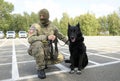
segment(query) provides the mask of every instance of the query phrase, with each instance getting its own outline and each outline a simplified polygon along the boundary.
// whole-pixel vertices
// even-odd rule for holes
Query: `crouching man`
[[[36,61],[37,72],[38,74],[38,78],[42,79],[46,78],[45,70],[43,69],[47,68],[47,65],[52,64],[56,64],[62,62],[64,59],[63,55],[58,52],[58,49],[57,44],[58,40],[56,39],[59,39],[63,41],[64,42],[68,41],[67,40],[67,39],[63,34],[59,32],[56,26],[52,24],[50,20],[49,22],[49,13],[47,9],[43,9],[39,11],[39,15],[40,23],[36,23],[32,25],[31,26],[29,30],[29,34],[28,41],[30,44],[30,46],[28,50],[28,54],[34,57]]]

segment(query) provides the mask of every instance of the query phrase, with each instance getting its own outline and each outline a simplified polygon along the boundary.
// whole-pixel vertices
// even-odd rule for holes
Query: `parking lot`
[[[47,74],[47,78],[43,80],[37,78],[36,70],[35,66],[35,62],[34,58],[28,55],[27,50],[29,46],[27,39],[21,38],[22,39],[15,38],[17,39],[0,39],[0,81],[120,81],[120,36],[85,36],[85,44],[87,47],[87,54],[89,59],[89,63],[87,67],[83,70],[81,75],[73,74],[69,74],[69,65],[71,64],[67,64],[63,62],[59,64],[53,65],[48,66],[49,68],[45,70]],[[59,44],[59,50],[65,57],[65,59],[68,59],[70,55],[69,54],[68,46],[67,45],[63,46],[64,43],[63,43],[59,41],[58,46]]]

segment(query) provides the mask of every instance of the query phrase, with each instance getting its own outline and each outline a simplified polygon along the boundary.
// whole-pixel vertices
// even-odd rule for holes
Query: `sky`
[[[50,19],[52,20],[56,18],[60,19],[61,18],[63,13],[65,12],[70,16],[68,17],[72,17],[74,18],[75,16],[79,16],[88,12],[94,14],[95,14],[96,17],[105,16],[114,12],[115,11],[117,12],[119,10],[120,6],[120,0],[4,0],[11,3],[14,5],[14,11],[11,13],[18,13],[23,14],[23,12],[27,12],[27,13],[31,14],[31,12],[33,12],[38,13],[40,9],[46,8],[46,10],[47,8],[50,14]]]

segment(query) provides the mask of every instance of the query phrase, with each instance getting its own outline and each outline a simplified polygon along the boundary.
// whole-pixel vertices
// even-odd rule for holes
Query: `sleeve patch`
[[[31,26],[29,30],[29,35],[33,35],[36,31],[36,28],[33,26]]]

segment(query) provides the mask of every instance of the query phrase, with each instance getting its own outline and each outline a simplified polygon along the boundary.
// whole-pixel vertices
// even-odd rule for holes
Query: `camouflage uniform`
[[[28,53],[35,58],[37,67],[37,69],[41,69],[45,68],[45,64],[56,64],[62,62],[64,59],[63,55],[59,53],[58,52],[57,42],[58,42],[57,38],[58,38],[64,42],[68,41],[67,40],[66,37],[62,35],[54,25],[49,21],[47,24],[49,25],[46,26],[40,23],[36,23],[31,26],[29,30],[29,34],[28,41],[30,44],[30,48],[28,49]],[[48,40],[48,35],[55,35],[56,37],[56,39],[52,42],[54,42],[55,48],[52,50],[54,50],[53,55],[53,59],[50,59],[50,50]]]

